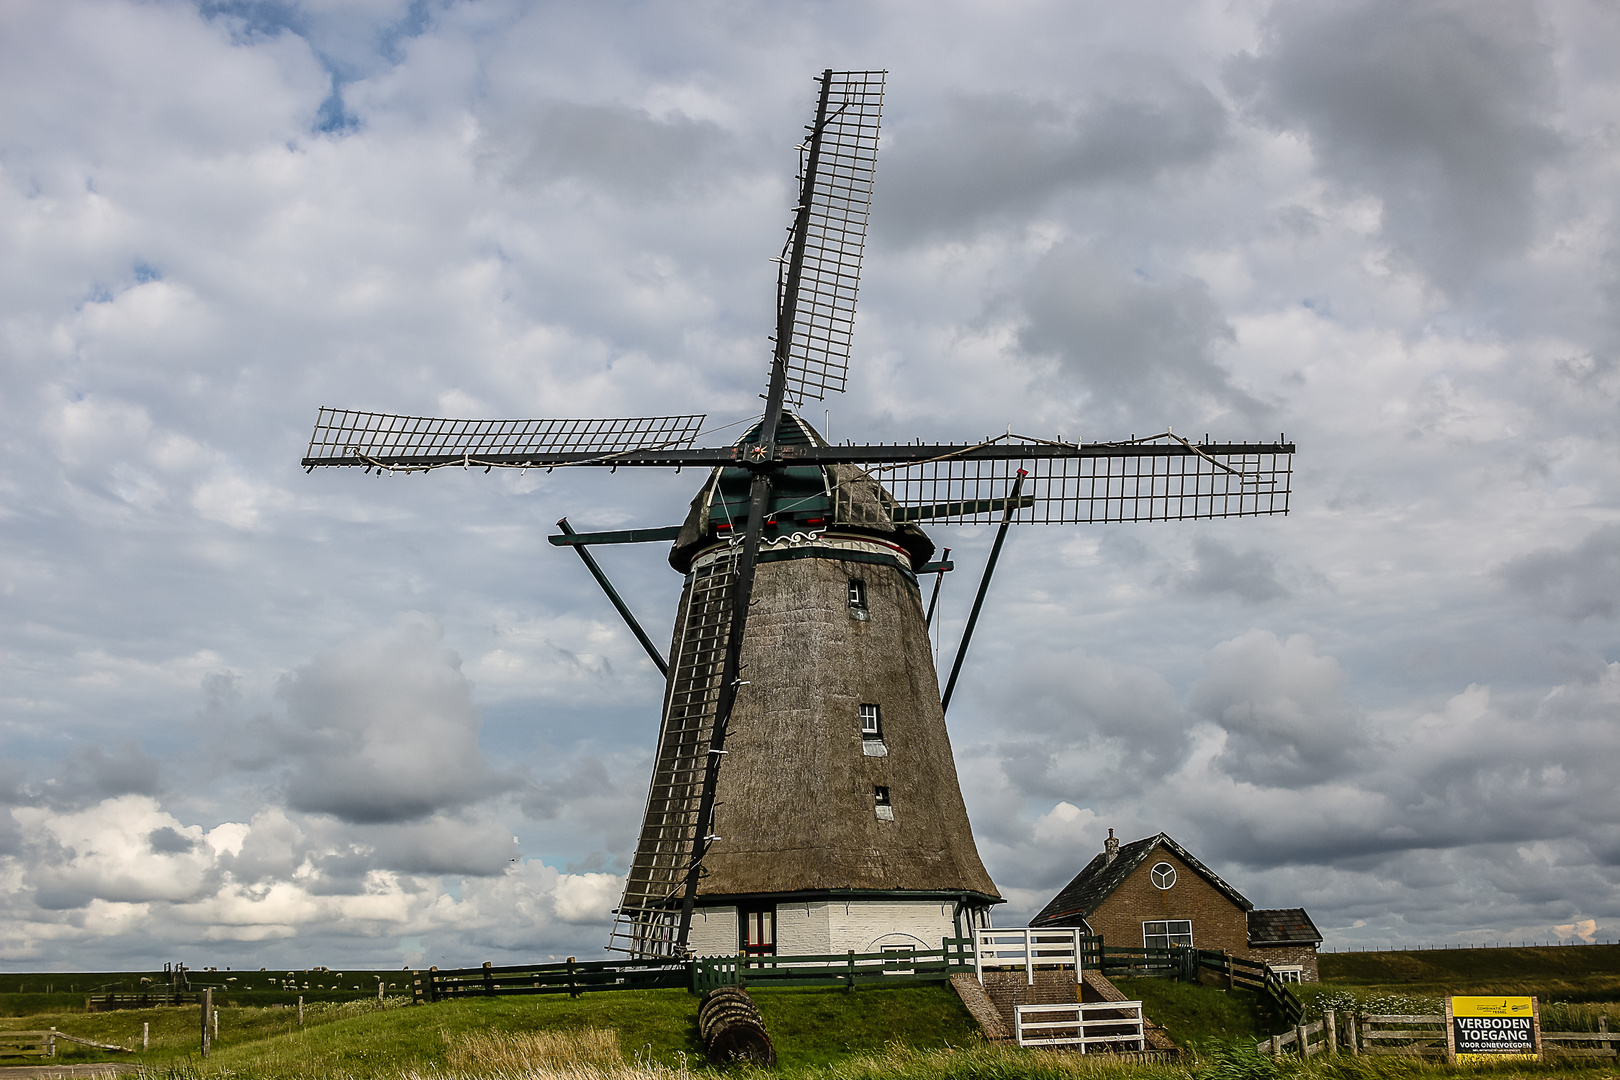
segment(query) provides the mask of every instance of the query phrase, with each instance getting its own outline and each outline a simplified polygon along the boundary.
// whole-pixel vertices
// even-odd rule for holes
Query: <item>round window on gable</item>
[[[1165,862],[1161,862],[1152,867],[1150,874],[1153,885],[1161,890],[1168,890],[1175,884],[1177,877],[1176,871],[1173,866]]]

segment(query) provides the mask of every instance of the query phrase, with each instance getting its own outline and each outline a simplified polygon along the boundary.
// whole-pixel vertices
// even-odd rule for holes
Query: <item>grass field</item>
[[[139,990],[142,976],[161,984],[161,973],[0,974],[0,1030],[53,1028],[92,1040],[139,1047],[142,1023],[150,1023],[151,1049],[124,1056],[59,1042],[58,1062],[135,1061],[155,1080],[313,1080],[450,1080],[544,1075],[571,1080],[679,1080],[704,1067],[696,1026],[698,998],[680,990],[462,1000],[408,1008],[402,972],[198,972],[191,983],[220,987],[220,1033],[209,1060],[196,1059],[201,1010],[191,1007],[84,1013],[84,994],[104,989]],[[1150,979],[1120,979],[1120,990],[1144,1001],[1147,1014],[1192,1055],[1177,1065],[1147,1066],[988,1046],[950,988],[926,985],[857,990],[754,990],[755,999],[779,1052],[781,1075],[808,1080],[1117,1080],[1362,1080],[1429,1080],[1483,1071],[1394,1058],[1263,1061],[1238,1048],[1263,1034],[1252,995]],[[1445,993],[1534,993],[1542,1000],[1544,1028],[1593,1031],[1599,1014],[1620,1017],[1620,989],[1620,946],[1581,947],[1326,954],[1320,959],[1324,983],[1298,988],[1313,1014],[1326,1007],[1396,1012],[1434,1011]],[[1616,1062],[1563,1059],[1546,1065],[1485,1069],[1489,1077],[1525,1076],[1616,1077]],[[395,993],[379,1008],[374,990],[379,976],[395,984]],[[306,1023],[299,1027],[295,1002],[303,994]]]
[[[1620,1001],[1620,945],[1578,946],[1323,954],[1319,960],[1322,982],[1345,987],[1357,987],[1435,996],[1481,992],[1535,995],[1545,1000],[1596,1002]]]

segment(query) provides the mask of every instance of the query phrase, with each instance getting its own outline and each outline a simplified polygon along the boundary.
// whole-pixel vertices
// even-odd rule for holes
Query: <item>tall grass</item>
[[[463,1034],[450,1039],[447,1057],[450,1070],[464,1074],[501,1076],[529,1072],[536,1069],[576,1066],[613,1068],[624,1064],[616,1031],[602,1028],[586,1028],[572,1031],[527,1031],[511,1032],[485,1031]]]

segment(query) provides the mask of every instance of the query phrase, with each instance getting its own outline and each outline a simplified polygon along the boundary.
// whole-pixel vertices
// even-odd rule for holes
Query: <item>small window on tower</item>
[[[848,600],[851,617],[863,621],[867,616],[867,610],[866,589],[864,581],[851,578],[848,582]]]
[[[877,806],[887,806],[891,805],[889,788],[885,786],[874,786],[874,799]]]
[[[882,739],[882,732],[880,710],[878,704],[868,704],[864,703],[859,706],[860,725],[863,739]]]

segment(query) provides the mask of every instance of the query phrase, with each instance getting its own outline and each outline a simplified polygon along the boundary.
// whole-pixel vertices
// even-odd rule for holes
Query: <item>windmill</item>
[[[999,894],[977,855],[943,721],[1007,528],[1014,523],[1072,524],[1284,514],[1289,507],[1292,443],[1194,443],[1171,433],[1098,444],[1004,435],[973,443],[831,444],[789,408],[845,389],[858,279],[874,173],[885,72],[825,72],[819,76],[815,117],[799,150],[799,198],[778,263],[778,305],[764,412],[732,446],[698,446],[704,414],[612,419],[488,421],[423,418],[321,407],[304,465],[356,467],[394,474],[445,468],[708,468],[710,473],[682,526],[577,534],[564,518],[550,542],[577,550],[668,681],[643,826],[608,948],[639,956],[750,952],[811,953],[928,943],[986,919]],[[918,578],[950,569],[918,524],[1000,523],[944,695],[940,695]],[[668,561],[686,577],[667,663],[588,553],[595,544],[673,541]]]

